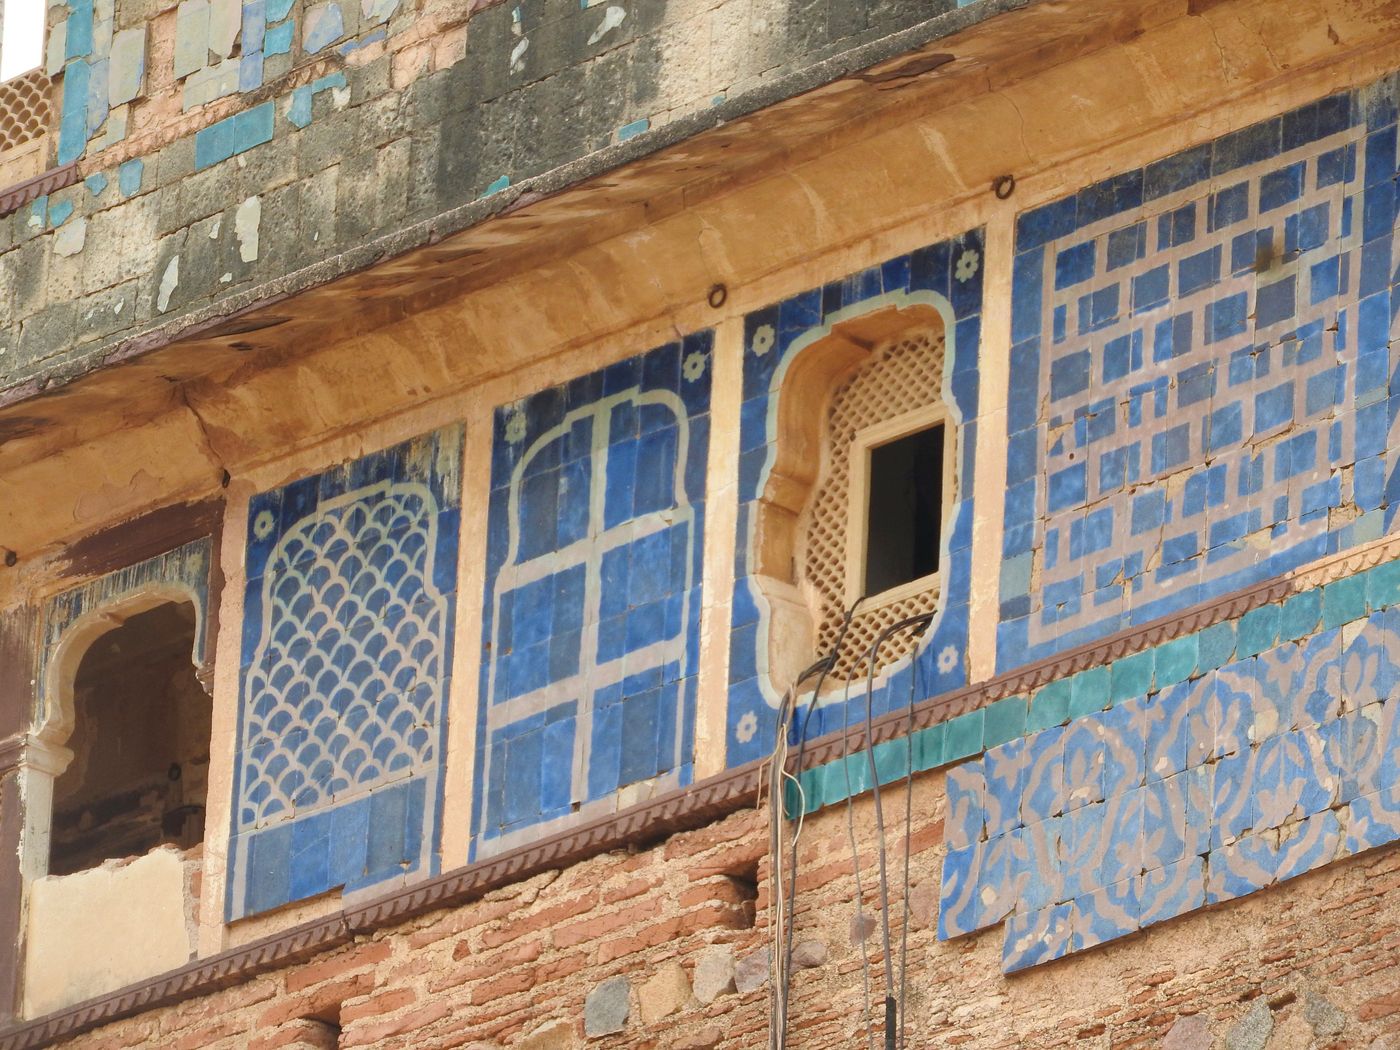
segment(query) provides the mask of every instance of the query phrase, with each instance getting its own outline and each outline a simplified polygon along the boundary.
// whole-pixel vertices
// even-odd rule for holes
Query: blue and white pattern
[[[1000,588],[999,671],[1176,611],[1381,535],[1391,527],[1397,486],[1395,356],[1391,350],[1397,164],[1394,84],[1338,95],[1100,184],[1020,217],[1015,265],[1004,556]]]
[[[778,411],[784,377],[800,354],[829,333],[831,326],[880,309],[920,307],[936,310],[944,326],[943,398],[950,426],[958,430],[958,497],[946,518],[940,562],[942,577],[936,617],[915,655],[892,666],[877,679],[872,704],[876,715],[965,685],[973,508],[972,489],[978,406],[978,362],[982,308],[983,236],[977,230],[803,293],[746,316],[735,590],[733,603],[726,761],[732,767],[769,755],[775,744],[775,715],[785,683],[775,684],[768,673],[769,609],[755,576],[757,562],[755,548],[759,501],[771,474],[777,454]],[[808,726],[808,738],[839,729],[848,718],[863,717],[865,697],[862,681],[858,700],[819,707]]]
[[[341,887],[352,890],[433,866],[450,666],[460,508],[459,482],[462,439],[460,428],[441,431],[258,497],[250,502],[240,716],[229,905],[231,919]]]
[[[706,331],[541,393],[497,411],[490,511],[473,856],[491,855],[527,839],[616,809],[619,789],[655,790],[687,784],[691,778],[710,397],[711,335]]]
[[[1400,607],[1390,606],[1350,623],[1247,655],[1249,637],[1266,621],[1278,633],[1280,608],[1259,609],[1241,622],[1235,660],[1093,714],[1007,743],[947,772],[947,855],[943,868],[939,934],[943,939],[1006,923],[1003,965],[1008,972],[1065,955],[1211,904],[1251,893],[1360,851],[1400,840]],[[1316,592],[1283,609],[1284,624],[1300,610],[1316,624],[1321,603]]]

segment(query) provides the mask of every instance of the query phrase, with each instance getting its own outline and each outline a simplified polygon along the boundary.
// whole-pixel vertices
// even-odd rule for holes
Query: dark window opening
[[[938,572],[943,510],[944,458],[944,425],[938,424],[870,449],[869,463],[865,574],[865,593],[872,596]]]
[[[94,642],[80,660],[74,683],[74,729],[68,745],[75,757],[54,785],[49,872],[60,876],[94,867],[109,859],[141,855],[166,842],[188,849],[202,842],[211,728],[212,703],[197,680],[192,660],[197,624],[192,605],[170,603],[133,616]]]

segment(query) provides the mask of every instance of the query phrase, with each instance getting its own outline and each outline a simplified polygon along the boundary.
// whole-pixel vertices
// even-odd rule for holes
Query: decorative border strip
[[[225,988],[256,975],[303,960],[362,935],[436,909],[465,905],[492,890],[544,871],[573,864],[626,843],[653,841],[709,823],[738,810],[757,796],[766,762],[753,762],[610,817],[505,853],[487,862],[464,867],[361,905],[262,939],[142,983],[0,1031],[0,1050],[30,1050],[138,1013]],[[1106,664],[1282,600],[1298,591],[1324,586],[1400,557],[1400,535],[1320,561],[1298,573],[1238,592],[1173,618],[1164,618],[926,702],[912,712],[893,712],[875,722],[868,743],[864,727],[823,737],[805,749],[802,771],[888,741],[1089,668]]]
[[[26,204],[41,197],[72,185],[78,181],[78,173],[76,161],[62,166],[51,169],[23,182],[15,184],[0,191],[0,218],[13,214]]]

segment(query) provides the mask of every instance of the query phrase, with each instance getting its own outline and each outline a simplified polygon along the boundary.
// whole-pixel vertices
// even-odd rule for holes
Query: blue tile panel
[[[940,561],[942,576],[938,611],[917,652],[880,674],[873,689],[872,709],[878,715],[965,685],[973,505],[970,481],[974,474],[984,239],[980,230],[896,258],[746,316],[736,566],[731,639],[726,761],[732,767],[769,755],[775,744],[775,718],[783,686],[774,685],[767,672],[768,607],[753,573],[758,501],[768,482],[776,458],[778,409],[783,379],[798,356],[824,336],[831,326],[868,312],[889,308],[932,307],[944,320],[944,387],[950,426],[958,428],[958,494],[946,520]],[[809,738],[840,729],[849,720],[864,719],[865,689],[861,682],[858,700],[821,707],[804,723]]]
[[[1121,665],[1093,670],[1043,689],[1092,694],[1091,713],[998,744],[947,773],[946,843],[938,935],[944,939],[1005,923],[1003,966],[1008,972],[1096,945],[1211,904],[1245,895],[1400,837],[1400,564],[1392,562],[1136,655],[1135,691],[1116,697],[1110,683]],[[803,775],[808,809],[840,775],[833,765]],[[895,746],[923,757],[929,746],[917,738]]]
[[[482,858],[575,822],[616,810],[621,788],[645,791],[688,784],[691,780],[713,334],[704,331],[503,407],[495,414],[472,853]]]
[[[454,427],[438,431],[255,497],[250,501],[240,679],[241,684],[227,914],[233,920],[339,888],[350,892],[395,878],[435,871],[447,705],[450,683],[459,531],[462,430]]]
[[[1013,283],[1012,385],[1009,392],[1007,490],[997,660],[1002,671],[1232,591],[1380,535],[1392,528],[1399,465],[1397,353],[1389,348],[1395,287],[1396,163],[1394,83],[1331,98],[1103,183],[1019,217]]]

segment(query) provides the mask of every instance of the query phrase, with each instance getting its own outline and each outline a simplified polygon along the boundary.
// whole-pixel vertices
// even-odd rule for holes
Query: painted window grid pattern
[[[1040,380],[1011,385],[1008,409],[1008,462],[998,661],[1000,670],[1171,612],[1381,534],[1391,523],[1394,412],[1389,351],[1396,160],[1394,100],[1385,84],[1370,92],[1335,96],[1021,216],[1014,272],[1012,374]]]
[[[488,548],[487,606],[484,613],[482,683],[474,856],[493,854],[527,838],[615,809],[624,790],[647,792],[688,783],[691,776],[703,541],[705,467],[708,448],[711,336],[707,331],[501,408],[497,413]]]
[[[433,867],[450,667],[460,508],[461,429],[452,427],[259,496],[250,501],[239,734],[228,907],[231,919],[337,888],[353,890]]]

